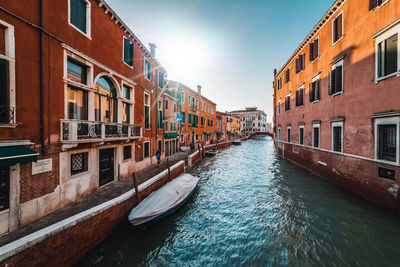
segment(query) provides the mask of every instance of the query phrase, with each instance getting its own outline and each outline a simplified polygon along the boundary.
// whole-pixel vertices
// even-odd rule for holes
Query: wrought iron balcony
[[[85,121],[81,120],[65,119],[61,119],[61,143],[74,143],[97,142],[131,139],[137,139],[142,137],[142,126],[129,124],[108,122]]]
[[[0,105],[0,124],[13,124],[14,122],[14,117],[15,107],[11,107],[2,105]]]

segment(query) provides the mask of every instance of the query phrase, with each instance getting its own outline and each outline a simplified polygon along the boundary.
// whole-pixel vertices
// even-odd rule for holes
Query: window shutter
[[[331,95],[332,95],[332,72],[333,71],[329,72],[328,81],[328,94]]]
[[[152,63],[150,61],[149,63],[149,68],[150,66],[149,72],[150,76],[149,74],[149,80],[152,80],[153,71],[152,67]]]
[[[304,89],[300,89],[300,106],[304,105]]]
[[[376,0],[369,0],[369,10],[371,10],[375,8],[378,4],[378,1]]]
[[[313,92],[312,87],[313,83],[310,83],[309,86],[309,101],[312,102],[313,102]]]
[[[316,85],[316,96],[317,100],[318,100],[322,99],[320,97],[320,80],[317,80]]]
[[[310,43],[309,56],[309,60],[312,61],[314,60],[314,45],[315,45],[314,43]]]
[[[334,23],[333,27],[334,25],[333,29],[334,33],[333,34],[333,40],[335,43],[338,39],[338,18],[337,18],[332,22]]]
[[[314,41],[313,54],[313,59],[314,59],[318,58],[319,54],[319,39],[317,39]]]
[[[134,47],[133,43],[130,43],[129,41],[129,49],[130,47],[129,52],[130,52],[129,55],[129,62],[132,67],[133,65],[134,51]]]
[[[296,91],[296,106],[299,106],[299,91]]]
[[[146,59],[143,55],[143,76],[146,76]]]
[[[299,67],[299,58],[297,58],[296,61],[296,73],[298,73],[300,68]]]
[[[342,28],[343,23],[342,18],[343,18],[342,14],[340,14],[337,19],[337,39],[340,39],[342,36],[343,35]]]
[[[305,68],[305,54],[302,54],[301,57],[301,70],[304,70]]]
[[[337,66],[335,70],[335,92],[339,92],[342,91],[342,73],[343,67],[341,66]]]

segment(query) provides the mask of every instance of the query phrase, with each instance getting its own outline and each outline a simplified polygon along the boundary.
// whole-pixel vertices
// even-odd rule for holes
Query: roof
[[[277,73],[276,76],[280,75],[282,72],[290,63],[302,50],[307,44],[319,31],[326,22],[331,18],[334,13],[346,0],[336,0],[334,3],[320,20],[313,28],[311,31],[300,44],[292,54],[290,57]]]
[[[153,60],[156,64],[159,67],[165,72],[166,72],[165,68],[161,65],[155,57],[153,57],[151,53],[147,48],[139,39],[129,28],[116,13],[115,11],[111,9],[109,5],[104,1],[106,0],[95,0],[96,3],[97,1],[98,6],[104,9],[106,14],[109,14],[110,18],[118,25],[119,25],[122,30],[131,38],[136,42],[139,47],[140,48],[145,52],[147,56]]]
[[[166,80],[167,85],[167,88],[178,88],[180,86],[184,87],[188,90],[200,97],[210,102],[211,103],[216,105],[217,104],[207,98],[200,94],[198,94],[198,92],[192,89],[188,86],[182,83],[175,81],[170,80]]]

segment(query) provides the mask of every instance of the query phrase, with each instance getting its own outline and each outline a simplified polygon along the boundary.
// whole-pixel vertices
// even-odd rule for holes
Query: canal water
[[[223,150],[216,156],[200,162],[188,172],[201,178],[198,190],[193,196],[176,214],[144,231],[134,229],[128,222],[86,256],[79,265],[84,266],[281,266],[395,266],[400,264],[400,222],[399,218],[353,195],[286,160],[279,158],[275,152],[272,139],[247,140],[240,146],[233,146]]]

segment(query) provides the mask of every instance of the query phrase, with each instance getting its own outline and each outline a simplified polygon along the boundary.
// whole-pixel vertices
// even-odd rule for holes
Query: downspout
[[[43,96],[44,94],[44,43],[43,22],[43,0],[39,0],[40,21],[39,25],[40,27],[40,97],[39,101],[40,107],[40,138],[41,150],[41,154],[44,155],[44,145],[45,147],[44,138],[44,106],[43,108],[44,102]]]

